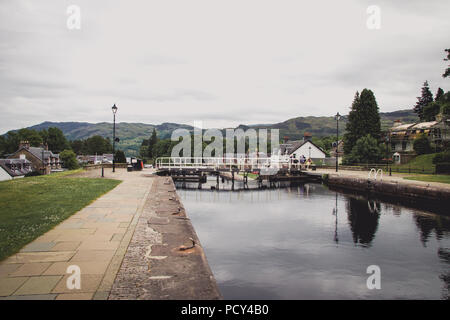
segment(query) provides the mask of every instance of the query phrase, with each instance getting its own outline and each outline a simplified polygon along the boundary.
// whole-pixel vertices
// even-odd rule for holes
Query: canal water
[[[216,184],[214,180],[206,182],[199,191],[196,185],[177,185],[177,190],[199,237],[220,290],[225,299],[448,299],[450,278],[450,221],[449,217],[399,205],[370,200],[364,197],[335,192],[318,183],[306,183],[278,189],[227,191],[232,183],[221,184],[219,190],[212,190]],[[380,289],[369,289],[367,285],[368,278],[372,275],[370,283],[374,284],[373,271],[366,273],[369,266],[379,266]],[[242,184],[236,182],[235,189],[243,188]]]

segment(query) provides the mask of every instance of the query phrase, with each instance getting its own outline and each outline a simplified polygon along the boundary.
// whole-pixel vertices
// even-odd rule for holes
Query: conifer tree
[[[154,127],[151,137],[148,141],[148,156],[151,160],[155,155],[155,152],[153,152],[154,147],[158,141],[156,130]]]
[[[358,139],[369,134],[378,141],[381,135],[381,124],[378,106],[374,95],[372,91],[368,89],[364,89],[360,94],[356,93],[348,118],[348,120],[344,137],[344,150],[345,154],[350,154]]]
[[[424,120],[424,116],[423,109],[431,103],[433,102],[433,96],[429,88],[428,82],[426,81],[425,81],[422,88],[422,92],[421,97],[417,97],[418,101],[417,102],[413,109],[415,113],[419,116],[420,120],[422,121]]]
[[[434,99],[436,102],[440,100],[443,96],[444,94],[444,90],[442,88],[438,88],[437,93],[436,91],[435,99]]]

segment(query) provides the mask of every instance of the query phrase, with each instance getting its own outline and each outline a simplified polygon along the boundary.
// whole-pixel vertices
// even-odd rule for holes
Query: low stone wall
[[[329,174],[325,181],[331,186],[336,186],[341,188],[378,194],[385,196],[396,197],[400,197],[418,200],[426,200],[439,201],[442,203],[450,203],[450,188],[440,188],[432,185],[416,184],[412,182],[399,183],[398,181],[381,180],[375,180],[371,179],[347,176],[342,176]]]

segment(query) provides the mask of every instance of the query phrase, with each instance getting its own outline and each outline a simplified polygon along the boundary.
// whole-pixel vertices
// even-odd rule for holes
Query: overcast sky
[[[112,121],[111,105],[118,105],[118,121],[151,123],[172,122],[191,124],[195,120],[203,121],[204,127],[228,127],[240,124],[274,123],[298,116],[329,116],[338,112],[347,114],[355,92],[366,87],[374,91],[381,111],[391,111],[413,107],[424,81],[428,80],[434,94],[438,86],[450,91],[449,80],[441,77],[446,66],[443,49],[450,47],[450,0],[369,1],[359,0],[330,1],[272,0],[156,0],[107,1],[77,0],[0,0],[0,133],[46,121],[76,121],[97,122]],[[67,6],[78,5],[81,10],[81,30],[67,29]],[[369,16],[366,11],[369,5],[377,5],[381,10],[381,30],[369,30],[366,23]]]

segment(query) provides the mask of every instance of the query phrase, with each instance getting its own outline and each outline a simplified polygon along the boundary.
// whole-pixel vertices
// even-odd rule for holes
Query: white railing
[[[368,179],[369,181],[372,175],[373,172],[374,176],[374,180],[377,180],[378,174],[380,174],[380,180],[382,180],[383,176],[383,171],[382,169],[378,169],[378,170],[374,168],[373,168],[369,171],[368,175]]]
[[[217,157],[162,157],[156,159],[156,168],[161,169],[201,169],[224,170],[235,168],[242,170],[251,170],[273,168],[279,169],[284,168],[290,169],[293,168],[299,168],[300,164],[293,163],[292,159],[286,158],[271,158],[263,157],[251,158],[237,157],[233,158]]]

